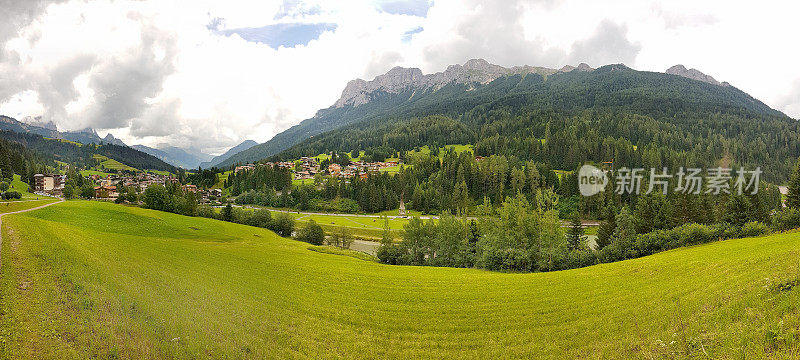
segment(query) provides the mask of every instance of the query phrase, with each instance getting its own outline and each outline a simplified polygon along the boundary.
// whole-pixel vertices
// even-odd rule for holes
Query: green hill
[[[553,273],[508,274],[466,269],[392,266],[308,250],[309,245],[280,237],[262,229],[105,203],[72,201],[29,213],[3,216],[2,266],[0,276],[0,358],[396,358],[709,358],[793,358],[800,354],[800,291],[796,286],[800,277],[800,233],[724,241],[666,252],[644,258]]]
[[[44,159],[60,161],[78,167],[90,167],[94,165],[98,157],[104,160],[113,159],[106,168],[113,169],[136,169],[165,171],[176,173],[176,168],[153,156],[129,147],[105,143],[101,145],[93,144],[80,144],[76,142],[45,138],[39,135],[28,133],[20,133],[9,131],[0,131],[0,139],[20,144]]]

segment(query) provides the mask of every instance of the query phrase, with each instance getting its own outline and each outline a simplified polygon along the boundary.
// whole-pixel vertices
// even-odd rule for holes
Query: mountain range
[[[157,148],[154,148],[143,145],[134,145],[130,147],[154,156],[170,164],[187,169],[195,169],[204,161],[208,161],[212,156],[198,152],[192,153],[180,148],[171,146],[165,146]]]
[[[103,139],[93,129],[89,128],[77,131],[59,131],[53,122],[43,122],[40,117],[34,118],[25,118],[23,122],[7,116],[0,116],[0,130],[7,130],[16,132],[40,135],[46,138],[67,140],[83,144],[98,144],[105,143],[123,146],[129,146],[121,140],[109,133]],[[134,145],[130,147],[156,157],[169,164],[187,169],[195,169],[202,163],[212,160],[213,156],[197,152],[190,152],[180,148],[169,146],[164,146],[160,148],[153,148],[142,145]]]
[[[246,140],[241,143],[229,149],[229,150],[222,154],[214,157],[210,160],[199,164],[199,167],[204,168],[209,168],[217,166],[221,163],[226,160],[230,157],[234,155],[243,151],[247,150],[252,147],[258,145],[258,143],[252,140]]]
[[[268,141],[240,152],[219,163],[220,168],[240,163],[249,163],[276,155],[315,136],[350,125],[376,119],[386,120],[438,114],[458,116],[475,107],[497,101],[507,97],[528,97],[532,103],[558,111],[576,111],[594,107],[615,108],[626,107],[634,94],[652,102],[654,107],[644,112],[649,115],[664,115],[654,102],[667,96],[674,102],[685,104],[686,109],[716,107],[723,111],[746,111],[773,116],[786,116],[726,82],[721,83],[695,69],[688,70],[682,65],[673,66],[664,73],[637,71],[618,63],[595,69],[583,63],[576,67],[567,65],[559,69],[529,66],[504,67],[492,64],[482,59],[472,59],[461,65],[450,65],[445,71],[426,75],[420,69],[396,67],[370,81],[358,79],[350,81],[345,87],[339,99],[331,107],[317,111],[314,117],[307,119],[277,135]],[[578,101],[563,101],[574,98]]]
[[[240,163],[250,163],[274,156],[294,147],[314,143],[316,136],[356,124],[393,121],[431,115],[461,116],[471,110],[482,106],[523,99],[526,106],[544,108],[562,112],[576,112],[591,108],[622,109],[630,108],[632,102],[651,104],[645,109],[636,109],[636,113],[651,116],[674,116],[676,111],[709,110],[738,114],[744,112],[769,116],[786,116],[726,82],[720,82],[696,69],[688,69],[682,65],[674,65],[663,73],[632,70],[622,64],[612,64],[595,69],[584,63],[574,66],[567,65],[559,69],[531,66],[502,67],[480,59],[472,59],[461,65],[451,65],[441,72],[424,75],[420,69],[396,67],[370,81],[359,79],[349,81],[334,104],[261,144],[247,140],[216,157],[171,146],[153,148],[142,145],[132,145],[134,149],[150,154],[172,165],[189,169],[231,166]],[[37,134],[48,138],[63,139],[86,144],[102,142],[128,146],[110,134],[101,139],[93,129],[59,133],[54,123],[28,117],[24,122],[0,115],[0,129]],[[669,104],[668,108],[660,104],[666,100]]]

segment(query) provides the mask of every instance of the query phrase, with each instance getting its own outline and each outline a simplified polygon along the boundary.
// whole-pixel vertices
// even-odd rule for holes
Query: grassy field
[[[639,259],[554,273],[508,274],[467,269],[389,266],[341,255],[310,251],[308,244],[280,238],[268,230],[105,203],[72,201],[28,213],[4,216],[0,278],[0,358],[234,358],[505,358],[512,357],[535,358],[798,358],[799,352],[800,259],[800,233],[724,241],[671,251]]]
[[[21,200],[0,200],[0,204],[7,202],[11,202],[23,200],[27,200],[36,199],[42,197],[28,192],[29,186],[27,183],[22,181],[20,175],[14,174],[12,181],[9,185],[9,191],[15,191],[21,194]]]
[[[351,216],[317,215],[319,214],[310,215],[291,213],[296,220],[301,221],[306,221],[313,220],[320,224],[358,228],[381,230],[383,229],[383,220],[375,217]],[[392,230],[399,230],[403,229],[403,226],[408,223],[408,219],[398,218],[388,219],[389,223],[389,228]]]
[[[0,214],[8,213],[13,212],[25,210],[37,207],[48,203],[57,201],[57,199],[45,198],[41,200],[33,200],[33,199],[25,201],[4,201],[0,202]]]
[[[466,151],[473,152],[473,145],[457,144],[450,144],[452,145],[447,145],[440,147],[439,158],[443,156],[446,149],[449,148],[453,148],[456,153],[460,153]],[[409,155],[413,156],[417,154],[430,154],[431,152],[428,146],[426,145],[421,147],[420,147],[419,151],[413,150],[409,151]]]
[[[105,172],[96,170],[80,170],[80,175],[85,177],[94,175],[98,175],[104,178],[109,175],[112,175],[112,173]]]
[[[114,171],[118,170],[139,171],[134,168],[119,162],[119,161],[112,159],[102,155],[95,154],[93,157],[100,161],[100,165],[107,169],[114,170]]]

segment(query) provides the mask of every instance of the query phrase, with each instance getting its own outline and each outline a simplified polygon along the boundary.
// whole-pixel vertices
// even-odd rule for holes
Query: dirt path
[[[36,210],[50,206],[56,204],[63,202],[65,200],[59,200],[59,201],[48,203],[41,206],[36,207],[28,209],[0,214],[0,267],[2,264],[2,216],[6,215],[22,213]]]

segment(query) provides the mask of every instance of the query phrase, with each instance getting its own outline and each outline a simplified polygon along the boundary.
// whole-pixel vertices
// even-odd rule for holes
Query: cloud
[[[317,4],[308,4],[299,0],[284,0],[279,10],[274,17],[274,20],[278,20],[286,17],[293,18],[299,18],[311,15],[317,15],[321,13],[321,7]]]
[[[406,0],[402,1],[386,0],[376,1],[376,6],[380,11],[391,14],[400,15],[408,15],[420,17],[426,17],[431,4],[428,0]]]
[[[119,55],[103,63],[92,74],[89,84],[94,93],[93,103],[82,114],[84,126],[100,129],[112,129],[130,126],[131,122],[141,117],[149,107],[148,100],[160,95],[165,78],[174,72],[173,61],[176,55],[176,41],[170,34],[161,32],[151,26],[142,29],[141,46]]]
[[[384,74],[403,60],[403,58],[401,54],[397,52],[384,52],[386,53],[375,54],[371,59],[363,75],[364,78],[371,79],[378,75]]]
[[[66,105],[78,97],[79,93],[74,84],[74,81],[76,77],[90,70],[93,65],[97,62],[96,56],[92,54],[80,54],[57,64],[57,65],[45,73],[40,75],[36,82],[36,90],[38,94],[40,102],[44,105],[44,110],[43,117],[52,121],[63,121],[67,116]]]
[[[778,105],[778,109],[782,111],[786,114],[795,119],[800,119],[800,78],[798,78],[793,81],[792,87],[788,93],[780,97],[777,103]]]
[[[663,21],[666,29],[672,30],[684,27],[695,27],[699,26],[712,25],[718,22],[719,20],[714,14],[708,13],[691,13],[683,11],[672,11],[664,9],[660,4],[655,4],[653,8],[654,13],[658,15]]]
[[[286,47],[294,47],[300,45],[306,45],[312,40],[318,39],[323,32],[336,30],[337,25],[332,23],[317,23],[313,24],[295,23],[279,23],[256,28],[241,28],[218,31],[219,34],[226,36],[236,34],[247,41],[266,44],[273,48]]]
[[[347,82],[358,77],[370,79],[396,66],[419,67],[426,73],[442,71],[450,64],[462,64],[470,58],[482,58],[505,67],[525,64],[558,68],[583,62],[596,66],[622,62],[639,70],[661,71],[677,63],[687,63],[730,83],[792,116],[799,117],[800,86],[791,82],[800,77],[800,68],[787,65],[787,60],[800,57],[799,48],[785,45],[786,38],[774,34],[792,34],[797,5],[766,2],[757,7],[717,0],[702,2],[687,0],[660,2],[653,0],[530,0],[396,1],[368,0],[337,2],[321,0],[253,1],[107,0],[18,1],[0,0],[4,20],[0,24],[0,112],[20,117],[41,115],[66,130],[90,126],[109,131],[129,144],[157,145],[161,143],[219,153],[249,137],[261,142],[336,102]]]
[[[0,45],[4,45],[6,41],[18,34],[19,30],[23,28],[39,17],[46,9],[49,5],[62,2],[65,0],[3,0],[1,5],[3,12],[3,19],[0,23]],[[3,52],[0,51],[0,62],[4,60]],[[1,50],[4,48],[0,47]]]
[[[465,8],[433,8],[429,17],[433,17],[442,22],[453,19],[444,29],[439,24],[434,27],[427,26],[424,35],[430,32],[433,39],[420,36],[423,41],[431,41],[423,49],[424,59],[434,68],[443,68],[451,64],[461,63],[472,58],[483,58],[493,63],[508,66],[530,64],[556,66],[565,56],[564,50],[556,48],[547,48],[544,40],[540,38],[530,39],[525,36],[523,23],[524,1],[494,2],[473,1],[466,2]],[[440,33],[451,34],[451,36],[442,38]]]
[[[631,42],[627,40],[627,28],[622,25],[618,25],[608,20],[604,20],[598,27],[594,35],[587,39],[578,41],[573,44],[570,53],[568,63],[575,63],[586,62],[593,66],[600,66],[612,63],[624,63],[631,66],[635,63],[636,58],[642,47],[639,43]]]

